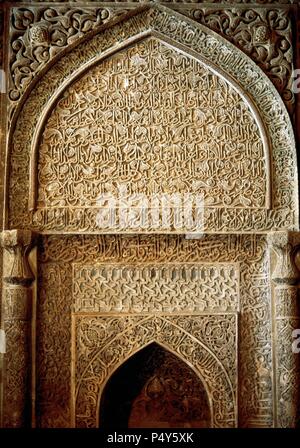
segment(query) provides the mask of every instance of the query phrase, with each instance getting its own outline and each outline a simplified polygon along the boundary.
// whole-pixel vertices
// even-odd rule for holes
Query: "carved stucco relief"
[[[216,31],[239,47],[257,63],[272,81],[281,95],[290,113],[293,115],[295,99],[292,91],[293,75],[292,77],[293,64],[292,23],[291,17],[293,13],[291,11],[276,9],[265,9],[261,8],[255,9],[216,10],[207,8],[203,9],[200,8],[189,11],[190,17]]]
[[[263,134],[265,148],[270,144],[272,151],[265,149],[265,157],[271,157],[273,180],[273,188],[270,194],[271,209],[265,208],[257,208],[250,210],[238,208],[222,208],[206,207],[204,215],[204,230],[209,232],[264,231],[282,228],[293,228],[297,220],[297,194],[295,190],[296,174],[293,133],[288,116],[275,89],[253,62],[228,43],[207,29],[176,14],[156,6],[155,8],[147,9],[95,36],[72,51],[72,57],[63,57],[46,73],[38,84],[32,91],[20,114],[13,137],[13,147],[10,186],[9,223],[11,227],[31,226],[42,232],[60,232],[63,228],[64,232],[94,232],[97,213],[97,208],[82,208],[62,207],[39,209],[35,211],[35,183],[38,152],[37,147],[46,111],[51,112],[51,102],[57,101],[57,85],[64,81],[67,86],[74,78],[76,72],[79,77],[81,65],[95,63],[95,58],[99,58],[99,47],[109,52],[116,44],[118,50],[130,39],[156,33],[173,45],[182,45],[186,53],[194,56],[199,55],[207,65],[215,70],[217,65],[219,70],[234,79],[246,98],[249,106],[253,108],[256,119],[261,121],[261,129],[266,128]],[[30,161],[31,167],[31,184],[28,185],[28,165]],[[29,213],[26,204],[26,197],[29,201],[29,207],[33,209]],[[171,41],[176,34],[176,42]],[[27,152],[31,147],[31,157]]]
[[[31,231],[2,231],[0,238],[0,243],[3,248],[3,265],[2,312],[2,319],[1,324],[6,336],[6,351],[4,363],[3,387],[4,391],[3,404],[3,423],[5,427],[18,427],[30,425],[29,401],[31,380],[30,375],[31,370],[30,345],[32,294],[31,285],[34,279],[34,275],[30,268],[28,260],[28,254],[36,239]]]
[[[177,356],[156,343],[152,343],[129,359],[121,368],[117,370],[105,387],[105,391],[102,395],[99,419],[100,425],[105,428],[110,420],[110,415],[115,413],[116,408],[120,410],[120,419],[127,399],[127,394],[131,394],[130,389],[120,388],[125,397],[121,400],[124,404],[118,407],[109,397],[111,391],[115,386],[115,380],[122,382],[122,378],[126,375],[126,382],[142,387],[140,392],[133,402],[128,422],[129,427],[153,426],[153,421],[168,421],[177,426],[185,426],[188,420],[192,426],[210,427],[212,422],[211,413],[211,408],[205,388],[194,370]],[[129,374],[124,373],[128,365],[133,366],[138,365],[139,375],[134,378]],[[159,406],[156,404],[157,396],[161,398]],[[180,404],[184,402],[184,407]]]
[[[171,263],[166,262],[161,264],[153,264],[145,263],[141,267],[129,264],[113,264],[73,265],[73,296],[75,312],[126,312],[197,312],[233,312],[239,310],[239,274],[238,267],[234,264],[219,264]]]
[[[12,112],[30,83],[46,64],[63,50],[86,34],[112,20],[117,15],[124,14],[134,6],[124,3],[122,5],[97,7],[97,6],[74,7],[62,6],[22,8],[13,7],[11,11],[10,50],[10,68],[11,84],[10,95]],[[220,9],[216,6],[212,9],[199,6],[196,8],[180,2],[170,2],[169,6],[216,31],[239,47],[257,63],[271,79],[282,96],[290,112],[293,113],[294,97],[291,90],[293,61],[291,19],[291,12],[283,9],[249,9]]]
[[[78,268],[83,272],[90,272],[91,264],[95,265],[95,275],[99,274],[99,267],[105,263],[109,272],[111,265],[124,269],[124,265],[136,265],[138,269],[149,266],[166,264],[166,270],[176,262],[188,269],[191,265],[202,266],[202,276],[206,272],[212,278],[227,264],[227,273],[224,282],[228,285],[227,294],[228,302],[236,293],[237,284],[229,286],[237,274],[236,267],[240,269],[239,279],[241,316],[239,322],[239,426],[272,426],[273,420],[272,358],[269,277],[269,267],[265,238],[252,236],[208,236],[199,241],[185,239],[179,236],[141,236],[137,237],[105,236],[77,236],[61,237],[50,236],[43,238],[40,263],[40,293],[37,318],[38,376],[37,400],[38,406],[39,426],[71,426],[71,316],[76,310],[78,316],[90,315],[79,311],[87,311],[84,293],[78,293]],[[142,298],[136,297],[137,307],[121,301],[117,313],[113,310],[114,317],[135,313],[137,320],[141,309],[145,309]],[[222,358],[225,369],[230,377],[230,368],[222,354],[224,348],[220,339],[220,346],[216,343],[214,348],[217,358]],[[180,319],[176,300],[166,305],[165,312],[173,315],[172,319]],[[181,323],[188,334],[193,333],[193,317],[185,316]],[[93,282],[93,288],[98,290],[99,301],[105,297],[105,292],[98,282]],[[103,316],[111,316],[110,310],[105,314],[102,309],[93,322],[101,320]],[[189,301],[184,301],[180,308],[183,313],[189,312]],[[79,344],[77,349],[73,338],[73,350],[77,352],[85,351],[84,346]],[[91,284],[90,274],[85,274],[85,285],[88,290]],[[212,282],[212,287],[218,289],[218,278]],[[150,312],[148,316],[163,315],[160,309],[157,313]],[[95,415],[86,424],[95,425]],[[128,346],[130,338],[124,337],[124,345]],[[160,283],[163,292],[166,285],[165,280]],[[141,289],[141,285],[138,281],[133,288]],[[84,366],[79,362],[76,368],[80,370]],[[136,350],[140,347],[133,345],[130,350]],[[148,280],[151,292],[151,276]],[[124,351],[129,355],[130,347]],[[206,271],[211,264],[210,274]],[[209,303],[206,310],[211,310]],[[144,342],[141,336],[140,345]]]
[[[212,404],[212,414],[213,427],[235,427],[237,423],[236,394],[237,380],[237,359],[236,354],[237,332],[237,315],[228,315],[184,316],[176,317],[167,315],[151,317],[139,314],[138,317],[132,316],[107,317],[99,316],[74,316],[76,357],[75,362],[75,427],[97,427],[100,394],[107,379],[114,370],[138,350],[151,342],[155,341],[173,352],[194,367],[207,386]],[[216,355],[216,348],[219,343],[223,350]],[[230,365],[230,369],[224,367],[224,361]],[[101,341],[101,345],[97,348],[96,340]],[[183,328],[188,325],[188,332]],[[116,328],[117,334],[113,335]],[[80,368],[78,372],[76,366]]]
[[[268,205],[271,178],[266,153],[268,148],[263,139],[263,130],[245,101],[232,87],[202,64],[170,48],[158,39],[147,39],[132,47],[116,54],[91,70],[82,78],[65,91],[45,125],[39,153],[37,209],[52,209],[58,207],[72,208],[79,207],[83,208],[107,206],[107,196],[118,197],[121,186],[125,186],[124,201],[129,197],[142,195],[148,199],[172,193],[203,195],[204,205],[210,207],[239,208],[262,208]],[[153,229],[148,218],[149,228]]]
[[[299,357],[297,352],[291,348],[294,338],[293,331],[299,328],[300,321],[299,316],[299,265],[298,261],[299,255],[300,244],[299,232],[296,233],[284,234],[276,233],[268,237],[270,243],[272,263],[274,266],[272,270],[273,289],[274,323],[275,346],[274,351],[276,362],[276,390],[275,403],[277,410],[277,415],[276,426],[283,427],[298,427],[300,419],[300,410],[299,401],[294,399],[299,396],[299,382],[298,378],[300,371]]]
[[[154,330],[164,344],[166,324],[174,341],[170,349],[196,352],[198,343],[191,343],[197,318],[201,334],[204,318],[196,316],[175,316],[176,312],[203,312],[214,313],[218,306],[228,308],[224,312],[240,310],[239,329],[239,427],[273,426],[274,420],[274,404],[271,302],[270,297],[269,260],[265,238],[261,236],[206,236],[200,241],[185,240],[178,236],[81,236],[44,236],[41,247],[37,331],[38,336],[37,381],[38,426],[47,427],[67,427],[73,424],[76,408],[72,410],[72,384],[84,398],[84,387],[80,389],[81,379],[71,382],[71,344],[78,358],[73,370],[79,372],[87,365],[99,372],[99,359],[91,366],[85,356],[95,341],[85,337],[106,319],[119,323],[126,321],[125,312],[132,321],[139,319],[134,313],[141,309],[148,314],[145,334],[135,333],[136,339],[125,333],[119,341],[120,359],[125,359],[152,339],[148,335]],[[19,115],[14,135],[11,163],[9,227],[35,228],[43,233],[94,232],[96,211],[84,208],[78,209],[58,207],[28,212],[30,193],[29,179],[37,178],[38,159],[30,158],[30,149],[38,156],[40,142],[33,130],[39,129],[42,136],[44,123],[38,119],[46,111],[48,116],[53,109],[45,107],[50,101],[54,107],[61,98],[56,92],[56,86],[74,81],[76,71],[84,62],[91,65],[100,48],[109,51],[117,42],[122,46],[126,39],[142,33],[161,33],[166,41],[176,34],[186,54],[201,54],[205,61],[217,62],[222,70],[237,79],[242,91],[259,104],[259,113],[271,139],[273,173],[272,210],[206,209],[206,230],[213,232],[259,232],[298,227],[295,148],[289,119],[276,91],[255,66],[232,46],[221,40],[204,27],[198,27],[175,13],[157,9],[142,13],[93,37],[91,32],[88,40],[75,48],[77,39],[101,26],[113,16],[106,16],[107,7],[91,11],[85,8],[83,14],[72,15],[66,5],[63,16],[56,15],[57,6],[45,15],[45,9],[31,9],[26,7],[22,13],[20,29],[14,35],[16,44],[12,55],[19,85],[10,87],[21,95],[26,89],[26,82],[39,72],[43,76],[32,90],[30,85],[28,100],[15,116]],[[284,69],[275,71],[277,86],[285,96],[290,86],[284,80],[290,71],[290,28],[284,11],[275,16],[260,13],[245,15],[241,21],[239,11],[234,13],[224,27],[230,29],[231,38],[253,57],[270,59],[270,69],[277,57]],[[115,267],[125,276],[132,265],[131,276],[142,279],[135,282],[131,300],[124,302],[121,292],[112,308],[108,307],[104,288],[98,277],[112,274]],[[163,263],[169,273],[176,262],[180,281],[176,287],[169,278],[161,277],[154,287],[169,288],[175,297],[178,288],[187,301],[179,304],[176,300],[165,302],[161,296],[161,307],[154,313],[152,296],[154,288],[149,270],[153,265],[159,274]],[[229,384],[234,389],[237,385],[234,369],[230,369],[222,355],[223,345],[212,338],[216,358],[230,378],[228,384],[223,380],[221,411],[226,426],[234,425],[235,413],[232,405],[236,396],[228,393]],[[281,352],[287,356],[280,366],[284,380],[280,386],[280,397],[289,399],[297,389],[293,381],[297,373],[289,366],[288,343]],[[208,293],[204,285],[195,287],[193,292],[187,291],[184,279],[193,272],[197,275],[211,275],[215,292],[211,292],[210,301],[200,300]],[[224,17],[223,13],[200,14],[190,11],[194,18],[220,31]],[[283,27],[281,41],[278,29],[270,47],[266,46],[268,20],[273,20]],[[278,336],[284,338],[299,321],[291,319],[278,324]],[[92,305],[86,302],[85,286],[95,288],[103,298],[103,302],[94,296]],[[19,389],[13,373],[22,362],[21,357],[11,371],[12,387],[8,392],[8,400]],[[111,373],[117,363],[111,362],[109,351],[100,370],[106,375]],[[93,404],[94,417],[78,420],[78,425],[94,427],[97,423],[97,410]],[[22,334],[21,326],[12,326],[11,341],[16,347]],[[229,360],[234,361],[235,334],[230,330],[226,334],[231,336]],[[81,306],[96,307],[97,316],[74,315],[88,309]],[[279,413],[284,426],[291,425],[283,403]],[[150,292],[149,300],[141,303],[136,291],[146,292],[145,284]],[[251,23],[251,45],[246,45],[245,24]],[[91,395],[77,405],[84,409],[90,399],[94,404],[97,395]],[[217,304],[216,295],[220,288],[227,290],[221,303]],[[182,330],[186,336],[181,347],[177,344],[177,337],[182,337]],[[54,55],[56,63],[48,72],[41,71],[49,66]],[[170,326],[164,319],[161,312],[170,313]],[[99,397],[101,381],[94,375]],[[103,314],[117,311],[120,315],[114,318]],[[183,328],[176,334],[173,323],[180,324]],[[73,51],[59,59],[66,51],[74,43]],[[41,162],[49,153],[41,148]],[[116,342],[112,341],[108,348],[116,349]],[[183,359],[189,362],[189,355],[181,353]],[[222,325],[231,319],[227,313]],[[22,80],[22,66],[27,74]],[[100,271],[103,264],[108,268],[105,272]],[[24,394],[20,393],[18,400],[22,402]],[[205,269],[209,263],[211,267],[210,273]],[[34,167],[29,175],[29,163]],[[221,421],[215,421],[216,426],[222,426]],[[228,273],[221,271],[225,265]],[[233,321],[227,325],[233,329]],[[262,67],[267,70],[266,61]]]
[[[46,64],[64,49],[86,34],[110,21],[115,15],[124,13],[127,9],[115,10],[105,7],[71,8],[67,6],[61,7],[22,8],[11,8],[10,57],[10,67],[12,88],[9,93],[10,100],[16,104],[36,75],[44,68]]]

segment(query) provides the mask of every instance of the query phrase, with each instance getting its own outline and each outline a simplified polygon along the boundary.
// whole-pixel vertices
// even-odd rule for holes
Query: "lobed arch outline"
[[[120,16],[89,34],[81,38],[66,51],[48,64],[27,89],[26,94],[14,117],[8,140],[8,149],[13,145],[15,127],[22,119],[22,106],[33,102],[39,86],[39,80],[51,81],[50,96],[35,113],[33,121],[34,131],[24,143],[24,150],[29,152],[29,164],[27,172],[28,192],[25,191],[28,212],[34,212],[36,208],[38,148],[45,124],[57,102],[63,93],[70,85],[81,77],[90,69],[105,59],[134,44],[152,36],[160,40],[179,52],[197,60],[235,89],[249,107],[258,126],[263,144],[266,169],[266,192],[264,209],[272,211],[274,199],[273,186],[276,180],[278,185],[284,183],[274,169],[273,157],[274,145],[268,125],[270,124],[253,94],[247,90],[245,74],[238,70],[236,75],[223,68],[197,49],[197,35],[198,39],[209,38],[214,46],[241,60],[240,64],[259,77],[259,81],[274,95],[274,104],[280,111],[282,121],[279,125],[284,136],[287,141],[286,151],[291,155],[293,164],[296,172],[296,154],[294,137],[291,123],[284,105],[278,93],[272,83],[262,71],[247,55],[213,31],[163,6],[154,4],[141,7]],[[93,53],[91,49],[99,36],[111,38],[114,31],[123,24],[127,29],[127,36],[116,40],[103,51]],[[9,173],[6,169],[6,183],[5,206],[5,227],[7,227],[9,218]],[[168,32],[166,24],[168,21],[183,29],[182,33],[187,33],[184,37],[178,36],[175,41],[172,33]],[[74,66],[68,75],[64,76],[60,71],[70,56]],[[292,194],[295,203],[294,218],[294,224],[298,227],[298,215],[297,188],[294,188]],[[83,63],[78,64],[78,60],[83,54],[86,59]],[[298,184],[294,175],[294,187]],[[8,151],[7,155],[9,163],[10,155]],[[131,30],[131,21],[134,25]],[[89,43],[89,48],[84,48]]]

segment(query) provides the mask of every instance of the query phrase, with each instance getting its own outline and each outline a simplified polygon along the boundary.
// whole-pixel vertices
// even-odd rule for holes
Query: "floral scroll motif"
[[[11,77],[13,85],[10,91],[10,97],[13,103],[17,102],[21,97],[29,84],[45,65],[56,55],[90,31],[108,22],[117,15],[125,13],[125,2],[119,5],[107,7],[87,6],[83,8],[65,6],[13,8],[11,15],[11,53],[10,57]],[[238,46],[257,62],[274,83],[276,87],[281,94],[290,112],[293,112],[294,98],[291,90],[292,52],[291,20],[290,12],[280,9],[267,10],[263,9],[215,9],[201,8],[201,1],[196,9],[192,7],[181,8],[181,2],[170,1],[168,6],[173,7],[197,21],[218,32]],[[288,0],[279,2],[274,0],[275,5],[294,3]],[[223,7],[226,2],[213,1],[209,3],[223,3]],[[253,3],[250,1],[239,1],[244,4]],[[273,2],[260,0],[261,4]]]
[[[62,57],[44,76],[31,93],[20,114],[13,137],[11,160],[9,203],[9,225],[13,228],[27,226],[46,232],[97,232],[96,223],[97,207],[74,207],[57,204],[52,208],[33,209],[29,213],[26,202],[35,190],[34,185],[28,183],[29,163],[31,163],[31,179],[35,179],[37,163],[34,158],[37,153],[36,140],[41,132],[40,118],[50,106],[49,98],[56,95],[58,84],[63,80],[71,81],[72,77],[85,64],[89,64],[99,56],[99,47],[104,52],[123,44],[128,40],[146,33],[159,33],[167,41],[176,36],[179,44],[185,46],[187,54],[194,52],[210,64],[214,64],[227,75],[238,81],[244,95],[248,95],[250,104],[257,109],[256,117],[261,116],[264,139],[264,155],[262,163],[271,158],[270,165],[266,170],[272,177],[272,192],[270,178],[265,208],[256,203],[251,210],[234,206],[230,207],[206,206],[204,214],[204,232],[215,232],[263,231],[295,228],[297,215],[296,169],[294,138],[289,117],[274,86],[254,63],[245,55],[236,48],[211,31],[161,6],[154,6],[128,15],[124,22],[116,24],[102,33],[97,34],[73,49],[71,57]],[[94,166],[89,166],[86,174],[87,178]],[[225,182],[225,188],[232,187]],[[69,169],[66,163],[63,169]],[[253,106],[250,99],[255,101]],[[268,142],[273,150],[269,149]],[[32,151],[30,157],[29,147]]]
[[[272,81],[281,95],[291,114],[294,109],[294,103],[295,99],[292,90],[293,76],[292,78],[293,64],[292,27],[291,12],[281,9],[235,9],[231,10],[227,9],[222,10],[198,8],[190,11],[190,16],[199,22],[219,33],[239,47],[255,61],[263,70]]]
[[[14,102],[19,100],[26,89],[40,71],[44,68],[46,64],[63,50],[97,27],[98,28],[110,20],[114,15],[123,13],[124,10],[113,11],[111,8],[103,7],[82,8],[63,6],[61,7],[25,8],[13,8],[11,14],[11,32],[10,36],[11,42],[10,64],[11,78],[13,86],[9,93],[10,99]]]

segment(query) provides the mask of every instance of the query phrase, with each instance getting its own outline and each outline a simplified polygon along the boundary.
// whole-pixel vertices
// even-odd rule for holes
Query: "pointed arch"
[[[148,38],[152,37],[181,53],[185,54],[199,62],[211,72],[215,74],[227,83],[235,90],[248,106],[256,122],[263,145],[266,170],[266,192],[264,208],[268,209],[272,209],[272,201],[271,188],[272,184],[271,153],[271,148],[266,127],[262,119],[257,106],[250,96],[241,87],[235,79],[214,63],[210,62],[200,55],[193,51],[189,51],[188,47],[179,43],[174,39],[166,36],[163,33],[150,29],[136,35],[130,36],[120,44],[118,43],[102,53],[100,53],[73,72],[71,76],[64,80],[49,100],[47,106],[39,117],[34,132],[31,144],[30,157],[30,167],[29,190],[28,209],[32,211],[36,210],[37,180],[37,175],[38,153],[43,131],[50,115],[58,101],[72,84],[81,78],[98,64],[132,46],[144,41]]]
[[[127,327],[124,332],[107,342],[101,349],[94,352],[93,357],[89,357],[85,365],[81,367],[81,372],[74,390],[74,427],[97,427],[99,420],[99,412],[101,396],[109,377],[125,362],[142,349],[152,343],[157,343],[187,364],[199,377],[207,393],[211,410],[213,427],[235,427],[237,423],[237,398],[236,385],[233,385],[223,364],[211,350],[202,342],[181,328],[162,317],[148,316],[132,326]],[[164,331],[165,325],[172,329],[172,336],[168,337],[168,332]],[[142,340],[132,335],[139,334],[141,327],[143,334]]]
[[[95,226],[95,210],[85,210],[81,211],[56,207],[55,211],[46,209],[35,210],[35,200],[37,168],[37,153],[43,126],[55,103],[66,87],[96,63],[123,48],[148,36],[155,36],[178,50],[202,62],[230,84],[243,97],[258,125],[264,149],[264,158],[267,169],[267,184],[264,207],[249,210],[241,208],[220,208],[206,207],[204,215],[204,229],[205,233],[241,232],[280,230],[294,230],[298,228],[298,197],[295,141],[289,116],[279,95],[269,79],[251,59],[233,45],[211,30],[165,7],[158,5],[150,5],[130,12],[126,17],[118,18],[107,28],[99,33],[95,32],[81,41],[68,53],[62,56],[53,64],[49,63],[38,83],[28,88],[27,98],[15,119],[15,123],[9,136],[9,147],[13,146],[11,157],[21,153],[20,165],[11,173],[7,190],[8,201],[6,225],[13,227],[31,227],[43,233],[55,233],[66,232],[99,233]]]
[[[131,424],[142,424],[149,421],[160,422],[162,417],[167,422],[174,417],[173,410],[176,415],[176,422],[188,422],[194,425],[205,424],[205,427],[210,427],[212,420],[212,411],[206,384],[205,385],[197,372],[183,361],[176,353],[172,352],[162,344],[155,342],[151,342],[131,356],[120,366],[114,370],[104,383],[98,407],[99,411],[99,426],[106,428],[108,424],[117,427],[126,427]],[[160,386],[160,394],[158,394],[158,403],[162,395],[168,403],[161,402],[161,408],[163,412],[160,416],[156,412],[148,412],[148,405],[152,403],[152,394],[147,393],[153,383]],[[143,421],[140,415],[141,405],[144,411]],[[187,403],[187,409],[185,408],[182,393]],[[157,403],[155,399],[155,409],[157,409]],[[193,411],[197,414],[192,417]],[[168,409],[171,405],[172,410]]]

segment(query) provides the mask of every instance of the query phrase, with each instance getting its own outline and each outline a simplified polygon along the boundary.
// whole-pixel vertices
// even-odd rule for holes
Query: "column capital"
[[[3,276],[4,282],[11,284],[23,286],[28,286],[33,282],[34,277],[28,262],[28,254],[37,241],[37,234],[29,230],[17,229],[12,230],[5,230],[0,233],[0,243],[4,250]]]
[[[282,249],[289,245],[292,249],[293,248],[299,245],[300,247],[300,232],[290,231],[279,231],[281,232],[276,232],[268,234],[268,240],[269,246],[273,247],[277,247],[278,249],[282,248]]]
[[[268,239],[269,247],[276,253],[276,263],[275,268],[272,274],[272,278],[276,284],[294,285],[298,283],[299,277],[299,271],[297,268],[298,264],[296,260],[300,247],[300,232],[275,232],[268,235]]]
[[[14,248],[18,246],[30,247],[34,245],[36,238],[37,234],[30,230],[18,229],[11,230],[3,230],[0,234],[0,243],[3,248],[7,249]]]

